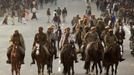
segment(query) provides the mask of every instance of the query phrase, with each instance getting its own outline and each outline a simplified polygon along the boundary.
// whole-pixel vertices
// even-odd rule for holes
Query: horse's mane
[[[89,42],[91,43],[87,44],[86,50],[89,48],[93,48],[93,45],[96,43],[94,42]]]

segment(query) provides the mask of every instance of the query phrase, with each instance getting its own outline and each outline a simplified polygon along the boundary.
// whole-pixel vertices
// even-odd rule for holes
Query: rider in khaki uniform
[[[64,48],[67,46],[69,46],[67,45],[73,42],[74,42],[70,33],[70,28],[67,27],[65,30],[65,32],[64,36],[62,36],[60,43],[61,43],[61,47],[62,49],[61,54],[64,53]],[[75,49],[76,48],[72,49],[72,54],[73,52],[75,62],[77,63],[78,62],[77,59],[77,54],[75,50]],[[62,61],[61,62],[62,64]]]
[[[44,49],[44,50],[46,53],[48,57],[50,54],[46,46],[47,40],[47,36],[43,31],[43,27],[39,27],[38,32],[38,34],[37,32],[34,38],[33,49],[31,56],[32,56],[32,60],[33,60],[31,64],[35,64],[35,60],[34,62],[35,57],[35,53],[36,49],[35,48],[36,44],[42,45]]]
[[[21,51],[22,61],[21,63],[24,64],[24,60],[25,52],[25,46],[23,37],[21,33],[20,34],[18,30],[15,30],[14,34],[12,35],[10,40],[11,44],[9,48],[8,49],[7,56],[8,58],[7,63],[11,63],[10,57],[12,49],[13,44],[19,45],[19,50]]]
[[[113,33],[113,29],[109,29],[109,33],[105,36],[104,40],[106,47],[105,51],[106,50],[107,50],[116,44],[117,44],[117,38]],[[119,53],[120,55],[120,59],[118,60],[123,61],[126,59],[123,59],[120,53]],[[117,51],[119,52],[120,52],[121,51]]]
[[[82,32],[81,37],[83,43],[84,45],[84,37],[89,30],[91,28],[87,26],[85,26]]]
[[[59,58],[57,56],[56,41],[55,38],[55,34],[53,33],[54,31],[54,26],[50,26],[47,31],[47,41],[49,42],[50,46],[51,49],[55,56],[55,59]],[[50,51],[50,53],[51,53],[51,52]]]
[[[98,33],[96,31],[96,27],[92,27],[91,29],[92,30],[87,33],[86,34],[84,37],[85,43],[86,45],[90,43],[91,42],[96,42],[100,41]]]
[[[84,36],[86,48],[87,48],[87,47],[93,43],[95,43],[95,47],[97,48],[97,46],[100,41],[98,33],[96,31],[96,27],[92,27],[91,30],[92,31],[90,31]],[[87,66],[89,65],[89,61],[88,56],[89,58],[89,52],[88,54],[86,49],[85,48],[85,52],[84,50],[85,54],[84,60],[85,59],[84,69],[85,69],[89,68]]]
[[[104,41],[104,37],[108,34],[108,30],[111,28],[108,26],[107,27],[106,25],[105,30],[103,30],[103,32],[101,34],[101,42],[102,40],[104,44],[105,42]]]
[[[106,36],[105,34],[104,41],[106,46],[106,50],[107,49],[116,44],[117,40],[116,36],[113,34],[113,30],[111,29],[109,29],[109,32]]]
[[[98,33],[96,31],[96,27],[92,27],[90,32],[89,30],[85,35],[83,40],[82,51],[82,56],[81,60],[85,60],[85,49],[89,43],[94,42],[92,43],[96,43],[100,41]]]

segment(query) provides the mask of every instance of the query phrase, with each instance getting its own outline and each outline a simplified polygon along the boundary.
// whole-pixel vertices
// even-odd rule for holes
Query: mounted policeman
[[[113,29],[109,29],[108,32],[109,33],[105,35],[104,39],[104,43],[106,47],[105,50],[105,52],[107,52],[113,48],[111,47],[115,47],[113,46],[118,45],[118,40],[115,34],[113,34]],[[122,51],[118,50],[120,51],[117,51],[119,55],[119,61],[124,61],[126,59],[122,58],[122,56],[120,52]]]
[[[15,30],[12,36],[11,37],[10,41],[11,45],[9,47],[7,52],[7,56],[8,58],[7,63],[11,63],[11,60],[10,57],[11,59],[10,55],[11,57],[11,52],[14,44],[19,46],[19,48],[21,56],[21,63],[24,64],[25,50],[25,45],[23,37],[21,33],[19,33],[19,30]]]
[[[60,43],[60,49],[62,50],[61,53],[61,58],[66,49],[70,44],[73,44],[73,49],[71,50],[72,54],[74,57],[75,62],[77,63],[78,62],[77,59],[77,55],[75,50],[74,41],[74,40],[71,33],[70,32],[70,28],[69,27],[65,28],[64,33],[61,38]],[[61,59],[61,64],[62,62],[62,57]]]
[[[50,54],[46,46],[47,42],[47,34],[43,32],[43,27],[39,27],[38,29],[38,33],[35,34],[33,45],[33,50],[31,56],[32,56],[32,60],[33,60],[31,64],[35,64],[35,56],[36,48],[36,44],[38,44],[42,46],[44,51],[48,57]]]

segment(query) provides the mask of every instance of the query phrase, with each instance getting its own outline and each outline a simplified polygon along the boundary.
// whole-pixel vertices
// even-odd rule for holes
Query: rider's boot
[[[22,58],[21,64],[24,64],[24,59],[25,55],[23,53]]]
[[[35,59],[34,61],[35,57],[34,53],[33,51],[31,55],[32,59],[31,65],[34,64],[35,64]]]
[[[9,59],[5,62],[8,64],[12,63],[11,62],[10,58],[11,52],[10,46],[7,53],[7,58]]]
[[[8,60],[5,62],[8,64],[12,63],[11,62],[10,58],[10,54],[7,54]]]

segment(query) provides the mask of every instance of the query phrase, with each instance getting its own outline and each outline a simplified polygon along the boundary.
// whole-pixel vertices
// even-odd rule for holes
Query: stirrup
[[[31,65],[36,63],[34,62],[34,60],[32,63],[31,61]]]
[[[21,64],[25,64],[24,61],[21,61]]]
[[[56,59],[60,58],[56,56],[55,59]]]

